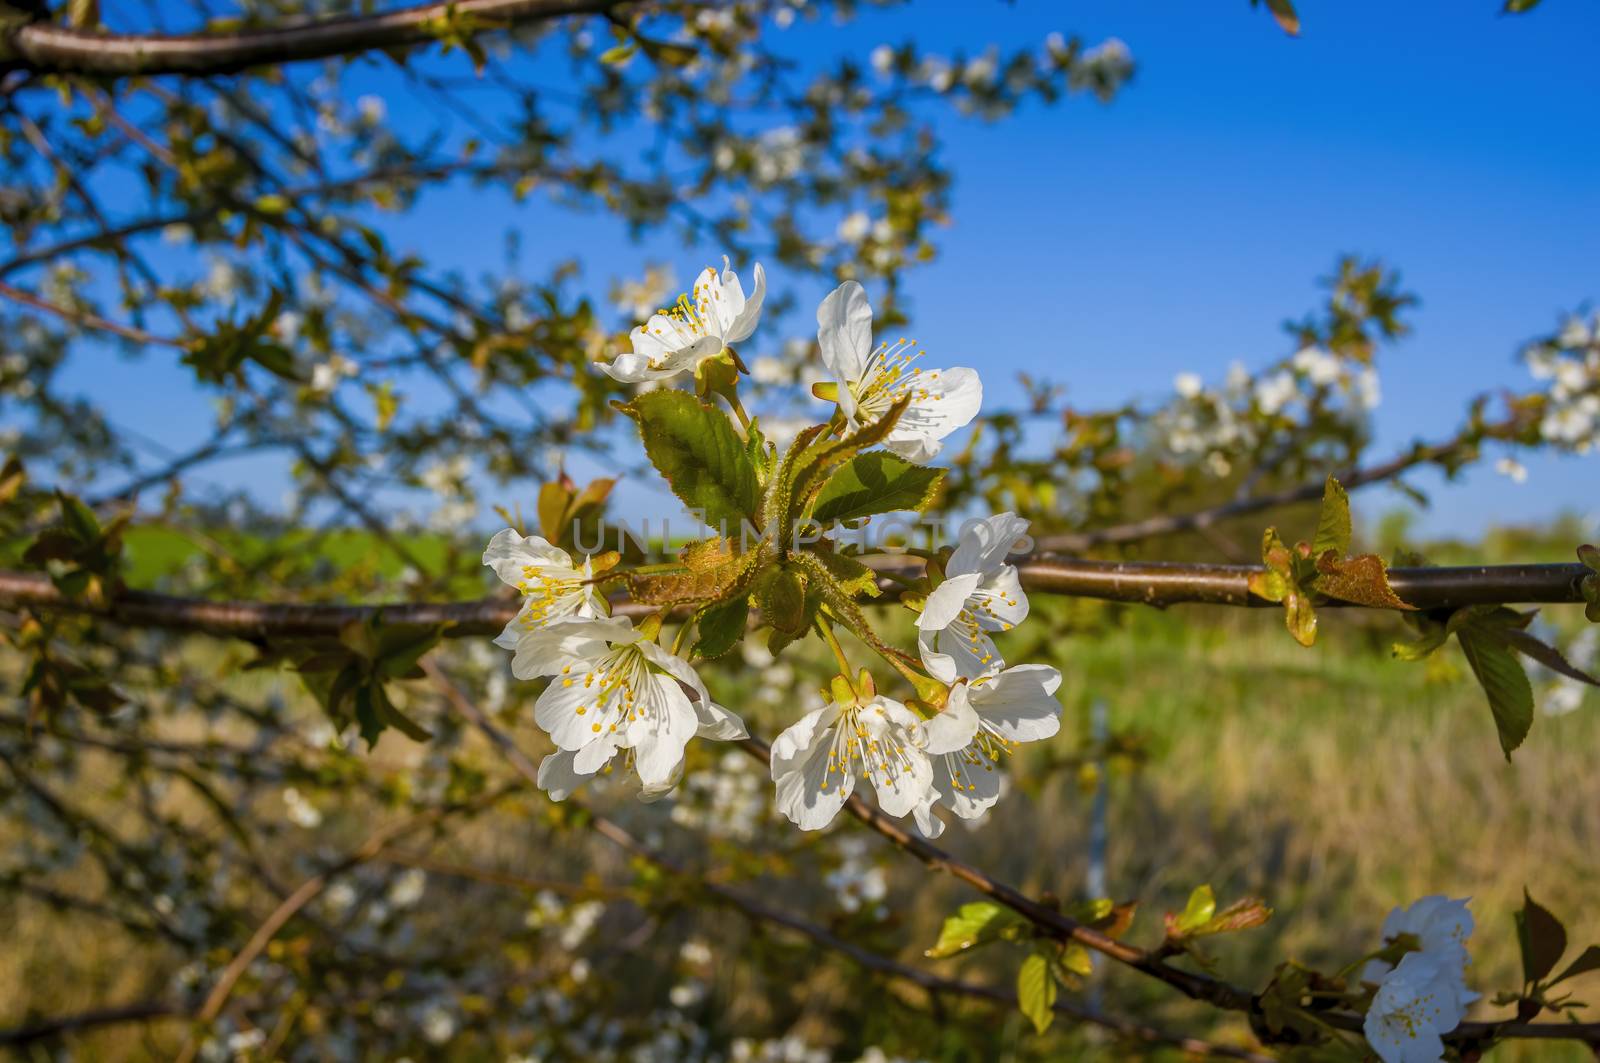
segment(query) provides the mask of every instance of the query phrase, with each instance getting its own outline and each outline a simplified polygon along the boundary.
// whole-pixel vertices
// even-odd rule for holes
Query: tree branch
[[[392,51],[439,40],[437,27],[452,24],[474,26],[480,31],[501,30],[578,14],[598,14],[620,6],[621,0],[447,0],[382,13],[322,20],[296,25],[218,33],[175,35],[151,34],[107,34],[36,21],[0,38],[0,71],[8,67],[37,73],[90,75],[104,77],[175,75],[199,77],[234,74],[252,67],[292,63],[379,50]]]
[[[185,1017],[188,1013],[175,1003],[163,1001],[147,1001],[127,1005],[93,1009],[79,1013],[41,1020],[25,1025],[0,1031],[0,1048],[19,1048],[26,1045],[80,1031],[106,1026]]]
[[[211,601],[123,589],[102,605],[64,596],[44,574],[0,570],[0,608],[33,608],[92,615],[130,626],[193,631],[213,636],[250,639],[331,637],[351,622],[365,621],[381,610],[386,623],[448,626],[446,637],[475,637],[496,634],[515,616],[519,602],[507,596],[468,601],[372,605],[272,603],[255,601]],[[1023,586],[1031,592],[1135,603],[1161,607],[1183,603],[1282,608],[1248,593],[1248,579],[1260,566],[1043,559],[1021,561],[1018,566]],[[1402,600],[1425,610],[1487,603],[1574,604],[1584,602],[1579,585],[1591,570],[1577,563],[1390,569],[1390,583]],[[613,606],[616,614],[642,616],[656,608],[620,601]],[[1329,599],[1325,606],[1365,608]]]

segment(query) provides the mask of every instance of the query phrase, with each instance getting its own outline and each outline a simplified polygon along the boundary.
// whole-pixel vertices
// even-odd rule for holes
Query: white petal
[[[1007,668],[990,679],[974,684],[971,697],[973,707],[984,722],[1009,741],[1024,742],[1047,739],[1059,732],[1061,707],[1054,695],[1061,682],[1060,673],[1052,666],[1028,664]]]
[[[601,362],[597,363],[602,372],[623,383],[637,383],[664,379],[675,375],[682,370],[672,369],[651,369],[650,359],[643,355],[635,353],[622,353],[610,362]]]
[[[901,703],[881,696],[874,703],[861,709],[859,718],[862,725],[884,750],[889,751],[892,771],[877,770],[869,774],[880,809],[891,815],[903,816],[913,811],[932,787],[932,767],[921,747],[924,743],[922,718]]]
[[[694,692],[693,696],[704,701],[709,701],[709,696],[699,676],[689,663],[653,642],[648,640],[641,640],[637,645],[649,662],[685,684]]]
[[[729,272],[724,278],[731,278],[734,291],[738,292],[742,304],[725,325],[723,338],[727,345],[741,342],[750,336],[758,324],[766,288],[764,270],[759,262],[754,265],[753,291],[746,301],[736,276]]]
[[[952,573],[980,572],[987,576],[994,574],[1004,564],[1013,547],[1028,531],[1031,522],[1008,511],[970,523],[964,527],[956,548],[952,553],[946,571]]]
[[[838,707],[831,705],[808,714],[780,735],[773,743],[772,769],[776,788],[776,805],[783,814],[803,830],[817,830],[828,825],[853,792],[856,781],[852,765],[844,765],[842,775],[836,771],[830,778],[828,771],[833,734],[832,725],[838,718]],[[830,726],[818,726],[826,718]]]
[[[898,427],[885,441],[884,445],[887,450],[914,464],[925,465],[930,464],[942,449],[942,443],[930,436],[919,433],[902,433]]]
[[[615,618],[569,618],[538,629],[526,630],[515,641],[512,671],[515,678],[526,679],[557,675],[569,667],[575,672],[584,670],[586,663],[605,653],[609,643],[631,641],[635,637],[630,620],[625,617]]]
[[[947,684],[959,678],[976,679],[995,672],[1004,666],[1004,662],[990,637],[980,629],[974,642],[954,626],[940,631],[919,631],[919,648],[924,665],[932,676]]]
[[[740,717],[726,708],[708,700],[694,704],[699,724],[697,736],[717,740],[743,740],[749,737],[748,730]]]
[[[650,678],[653,689],[638,692],[637,719],[628,724],[625,742],[635,750],[636,767],[641,781],[647,786],[656,786],[668,782],[681,765],[687,744],[693,738],[698,727],[698,719],[688,696],[671,676],[654,675]]]
[[[569,686],[564,679],[554,679],[535,702],[535,723],[549,734],[559,749],[573,751],[600,740],[600,734],[593,731],[593,726],[602,716],[594,688],[585,686],[581,677],[572,680]],[[581,714],[576,711],[581,707],[586,710]]]
[[[963,819],[976,819],[997,804],[1001,789],[1001,773],[996,763],[979,750],[974,750],[972,760],[958,754],[934,758],[934,788],[943,804]]]
[[[1029,611],[1027,594],[1022,590],[1016,569],[1010,565],[1003,565],[973,592],[974,616],[983,628],[993,631],[1009,631],[1026,619]]]
[[[968,424],[976,415],[982,405],[982,384],[976,372],[963,366],[918,376],[916,385],[920,394],[906,410],[885,443],[889,449],[901,452],[900,447],[913,445],[930,446],[937,452],[936,442]],[[918,462],[918,458],[903,454],[909,460]]]
[[[523,581],[523,569],[531,565],[560,570],[562,576],[577,574],[569,554],[538,535],[524,537],[513,529],[507,528],[496,533],[487,545],[482,558],[483,564],[492,568],[498,578],[509,585],[517,586]]]
[[[575,752],[558,750],[541,759],[537,776],[537,784],[552,800],[563,801],[593,776],[578,774],[574,767]]]
[[[918,630],[927,631],[942,630],[950,625],[958,616],[969,596],[982,578],[976,572],[948,578],[930,593],[917,622]]]
[[[914,810],[914,816],[919,832],[929,839],[936,839],[941,836],[945,828],[944,821],[934,813],[933,808],[935,803],[934,795],[927,795]]]
[[[979,725],[979,717],[970,700],[968,683],[959,683],[952,688],[944,710],[921,725],[924,740],[923,751],[931,756],[951,752],[965,748],[975,738]]]
[[[859,382],[872,349],[872,310],[865,291],[857,281],[847,281],[824,298],[817,311],[819,347],[823,362],[841,383],[841,400],[847,398],[845,384]]]
[[[575,752],[573,764],[574,771],[581,775],[592,775],[598,772],[610,762],[620,746],[619,736],[615,733],[607,731]]]

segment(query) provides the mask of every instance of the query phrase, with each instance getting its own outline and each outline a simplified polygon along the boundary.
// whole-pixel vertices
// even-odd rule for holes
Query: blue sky
[[[1497,0],[1438,0],[1426,3],[1301,0],[1304,36],[1292,40],[1244,0],[1015,0],[920,0],[908,9],[872,12],[846,27],[799,24],[778,40],[798,55],[859,53],[910,38],[931,50],[1038,44],[1049,31],[1125,40],[1139,65],[1137,77],[1110,106],[1079,97],[1052,108],[1034,105],[995,126],[950,115],[942,122],[943,160],[956,174],[952,226],[941,235],[941,260],[908,276],[909,312],[933,363],[980,366],[992,404],[1016,401],[1015,372],[1025,369],[1068,385],[1070,399],[1085,406],[1165,393],[1180,370],[1218,379],[1234,358],[1252,366],[1289,352],[1280,322],[1312,309],[1321,292],[1315,283],[1343,252],[1379,257],[1402,270],[1407,286],[1421,295],[1413,336],[1386,354],[1376,453],[1450,432],[1472,393],[1526,382],[1514,356],[1521,343],[1600,295],[1600,138],[1594,105],[1600,98],[1600,5],[1582,0],[1548,0],[1530,16],[1500,17]],[[527,231],[531,271],[581,251],[595,295],[603,298],[607,278],[647,258],[672,261],[684,279],[717,252],[658,239],[639,247],[605,219],[562,216],[546,206],[500,215],[463,190],[438,193],[399,229],[400,240],[443,265],[471,269],[474,256],[498,247],[506,217]],[[1485,469],[1437,490],[1424,530],[1469,532],[1493,521],[1530,520],[1565,509],[1600,511],[1595,459],[1530,461],[1530,482],[1517,486]],[[206,403],[157,352],[133,368],[84,367],[83,386],[133,425],[176,448],[204,431]],[[274,499],[283,483],[267,463],[240,465]],[[1383,493],[1365,501],[1370,513],[1399,503]]]

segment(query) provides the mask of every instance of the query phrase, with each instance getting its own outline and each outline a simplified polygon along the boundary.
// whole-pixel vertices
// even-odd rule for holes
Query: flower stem
[[[840,669],[840,674],[849,680],[852,675],[850,664],[838,639],[831,625],[826,619],[819,615],[815,622],[816,629],[832,651]]]
[[[742,404],[736,392],[730,390],[722,393],[739,422],[747,439],[751,423],[750,419]]]

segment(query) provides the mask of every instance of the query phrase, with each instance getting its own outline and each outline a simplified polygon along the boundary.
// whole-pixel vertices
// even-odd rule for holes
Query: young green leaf
[[[697,617],[697,640],[694,651],[704,658],[715,658],[731,650],[745,631],[748,618],[748,604],[744,595],[704,608]]]
[[[813,557],[824,567],[843,592],[854,596],[877,597],[879,592],[876,573],[853,557],[825,549],[808,551],[808,556]]]
[[[1053,1022],[1057,988],[1048,957],[1036,950],[1024,959],[1017,976],[1017,993],[1020,1011],[1032,1022],[1037,1033],[1043,1034]]]
[[[806,579],[803,573],[784,568],[774,568],[758,583],[755,599],[765,622],[774,629],[788,636],[797,636],[805,631],[808,621],[806,606]]]
[[[1021,924],[1023,918],[1011,910],[989,901],[977,901],[965,904],[953,915],[946,918],[935,946],[924,953],[929,958],[946,958],[1001,938],[1005,931]]]
[[[1565,927],[1552,913],[1534,901],[1525,889],[1523,907],[1515,917],[1525,979],[1529,983],[1541,980],[1553,970],[1565,951],[1567,940]]]
[[[1166,916],[1167,935],[1171,938],[1181,938],[1187,936],[1202,926],[1213,917],[1217,908],[1213,890],[1207,883],[1193,889],[1182,914],[1174,915],[1170,913]]]
[[[662,389],[642,394],[620,408],[636,420],[647,456],[682,502],[691,508],[701,510],[709,526],[737,529],[742,520],[756,518],[760,503],[760,491],[756,472],[744,444],[726,417],[684,391]]]
[[[856,455],[834,472],[824,484],[812,508],[811,516],[820,523],[853,520],[878,514],[906,510],[920,512],[931,502],[944,478],[944,470],[915,465],[886,450]]]
[[[1576,960],[1552,980],[1549,984],[1553,985],[1582,974],[1600,970],[1600,945],[1590,945],[1580,954]]]
[[[1475,676],[1486,694],[1496,725],[1500,743],[1507,758],[1522,743],[1531,727],[1534,707],[1532,689],[1522,665],[1501,640],[1478,624],[1470,623],[1456,629],[1457,639]]]
[[[1326,480],[1317,529],[1313,544],[1313,556],[1319,558],[1328,551],[1332,551],[1342,559],[1348,552],[1352,537],[1352,525],[1348,495],[1340,483],[1330,475]]]

